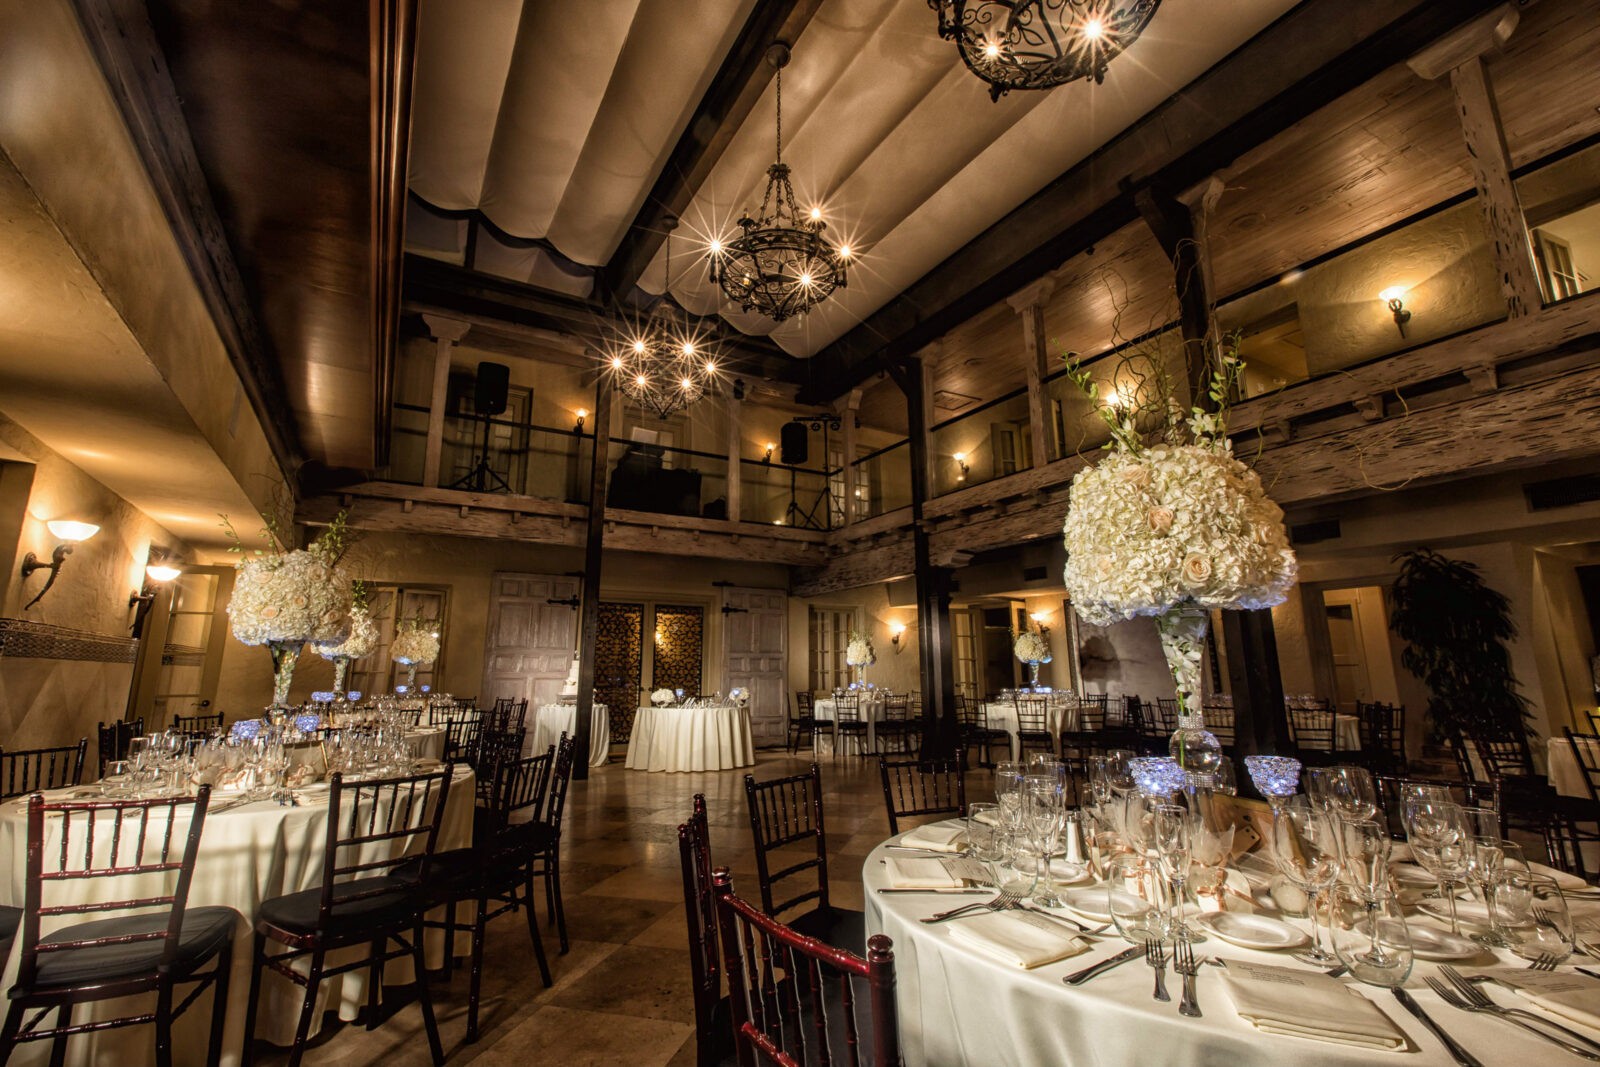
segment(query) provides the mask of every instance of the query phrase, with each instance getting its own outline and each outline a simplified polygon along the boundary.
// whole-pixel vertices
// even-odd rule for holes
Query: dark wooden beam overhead
[[[1306,0],[967,244],[814,358],[811,382],[799,395],[800,403],[823,404],[1031,282],[1138,216],[1129,189],[1155,182],[1174,190],[1188,187],[1372,77],[1493,4],[1495,0]]]
[[[501,276],[470,270],[409,252],[405,257],[403,284],[408,302],[517,325],[598,340],[611,313],[601,304],[551,292]],[[791,357],[772,342],[739,334],[717,319],[698,319],[698,323],[710,331],[721,348],[723,369],[730,375],[743,375],[792,384],[806,382],[804,362]]]
[[[770,45],[781,40],[793,45],[821,4],[821,0],[760,0],[753,9],[613,256],[600,272],[600,283],[605,293],[623,294],[635,286],[665,239],[664,218],[680,217],[776,73],[765,57]]]
[[[416,0],[370,0],[369,15],[372,24],[371,79],[372,162],[370,167],[372,224],[371,267],[373,291],[370,324],[372,334],[374,385],[374,454],[376,467],[388,465],[393,413],[394,374],[400,313],[407,170],[416,30]]]

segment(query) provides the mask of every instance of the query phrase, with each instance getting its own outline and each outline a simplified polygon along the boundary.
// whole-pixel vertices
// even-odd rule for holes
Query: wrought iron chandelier
[[[706,338],[700,336],[675,315],[670,295],[671,263],[671,234],[678,220],[669,218],[664,224],[667,231],[663,292],[643,322],[619,323],[607,343],[607,360],[617,388],[630,400],[662,420],[704,397],[717,380],[717,364]]]
[[[747,214],[738,221],[743,233],[729,241],[712,240],[708,254],[711,278],[733,302],[746,311],[757,311],[780,323],[793,316],[802,315],[847,284],[846,264],[852,254],[847,246],[835,246],[823,236],[826,226],[817,207],[804,212],[795,201],[789,167],[782,162],[781,82],[782,70],[789,60],[789,46],[780,42],[769,49],[766,57],[776,68],[776,161],[769,167],[766,190],[758,216],[753,219]]]
[[[1135,41],[1154,15],[1162,0],[927,0],[939,17],[939,36],[956,42],[964,64],[990,86],[990,98],[995,101],[1012,89],[1034,90],[1049,89],[1084,77],[1102,83],[1108,63]]]

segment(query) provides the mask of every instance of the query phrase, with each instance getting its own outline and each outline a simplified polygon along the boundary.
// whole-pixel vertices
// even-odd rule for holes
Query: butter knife
[[[1481,1063],[1454,1040],[1434,1021],[1406,990],[1394,987],[1393,992],[1396,998],[1409,1012],[1426,1026],[1443,1044],[1460,1067],[1484,1067]]]
[[[1072,985],[1081,984],[1110,969],[1143,956],[1145,951],[1143,946],[1134,946],[1098,963],[1063,978],[1064,983]]]

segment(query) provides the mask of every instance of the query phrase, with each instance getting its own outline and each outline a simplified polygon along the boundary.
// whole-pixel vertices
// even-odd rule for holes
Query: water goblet
[[[1496,894],[1497,918],[1514,954],[1522,958],[1536,961],[1548,957],[1558,963],[1567,960],[1574,950],[1574,928],[1565,896],[1552,878],[1531,871],[1524,867],[1508,866]]]
[[[997,846],[996,833],[998,829],[998,805],[990,802],[973,802],[968,805],[966,815],[966,854],[982,863],[992,863]]]
[[[1062,783],[1053,773],[1026,776],[1024,790],[1024,825],[1027,844],[1037,857],[1037,863],[1033,899],[1038,903],[1048,906],[1060,906],[1063,902],[1055,891],[1050,869],[1053,856],[1059,841],[1064,815],[1064,791]]]
[[[129,760],[114,760],[106,763],[106,772],[100,783],[102,796],[109,798],[119,798],[127,795],[130,788],[133,765]]]
[[[1356,884],[1342,883],[1334,887],[1328,907],[1330,935],[1337,959],[1349,969],[1352,976],[1365,983],[1386,988],[1398,988],[1407,980],[1415,962],[1409,931],[1398,896],[1387,885],[1371,892]]]
[[[1306,894],[1312,939],[1312,949],[1296,955],[1297,959],[1320,966],[1331,966],[1338,958],[1322,946],[1319,922],[1319,897],[1337,881],[1340,871],[1340,860],[1337,836],[1326,811],[1304,797],[1294,797],[1273,814],[1274,845],[1272,854],[1279,870],[1289,882]]]
[[[1526,869],[1519,846],[1496,835],[1484,834],[1469,835],[1466,852],[1468,880],[1481,894],[1487,914],[1487,929],[1471,936],[1473,940],[1490,947],[1509,947],[1512,943],[1500,927],[1497,897],[1501,885],[1506,879],[1508,868],[1520,866]]]
[[[1169,909],[1165,905],[1166,887],[1155,864],[1143,855],[1125,853],[1112,858],[1106,882],[1108,912],[1118,933],[1129,942],[1140,946],[1150,939],[1166,940],[1171,933]]]

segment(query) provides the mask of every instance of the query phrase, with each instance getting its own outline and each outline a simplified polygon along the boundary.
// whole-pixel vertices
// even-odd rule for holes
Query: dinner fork
[[[1146,961],[1154,971],[1154,986],[1153,999],[1170,1003],[1170,996],[1165,987],[1166,952],[1163,940],[1158,938],[1146,938],[1145,943],[1146,951],[1145,955]]]
[[[1179,1010],[1182,1015],[1198,1018],[1203,1016],[1197,1001],[1196,980],[1199,965],[1195,957],[1190,938],[1181,933],[1175,944],[1174,953],[1174,970],[1183,977],[1183,991]]]
[[[971,911],[997,911],[1019,906],[1026,895],[1024,890],[1002,890],[995,898],[989,901],[973,903],[920,919],[922,923],[930,924],[951,920]]]
[[[1528,965],[1528,969],[1543,972],[1553,972],[1560,961],[1556,955],[1551,953],[1542,953]]]
[[[1588,1060],[1600,1062],[1600,1056],[1579,1045],[1572,1044],[1519,1018],[1525,1016],[1577,1038],[1582,1036],[1544,1018],[1519,1009],[1506,1008],[1495,1003],[1464,981],[1459,974],[1446,965],[1440,967],[1455,989],[1449,988],[1437,978],[1430,976],[1424,979],[1427,985],[1449,1005],[1470,1013],[1483,1013],[1496,1015],[1521,1028]],[[1472,995],[1454,991],[1464,988],[1471,990]]]

